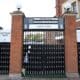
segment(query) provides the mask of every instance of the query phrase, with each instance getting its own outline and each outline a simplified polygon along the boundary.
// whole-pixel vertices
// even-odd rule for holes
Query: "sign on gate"
[[[24,18],[24,29],[64,29],[63,24],[63,19],[61,18],[47,17],[31,17],[33,18],[26,17],[28,18]]]

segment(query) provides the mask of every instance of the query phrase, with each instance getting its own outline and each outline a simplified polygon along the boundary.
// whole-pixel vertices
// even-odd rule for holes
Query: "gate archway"
[[[23,53],[24,51],[23,56],[23,69],[24,67],[26,71],[26,75],[27,77],[29,76],[33,76],[38,77],[36,76],[43,77],[63,77],[65,74],[65,59],[64,55],[65,57],[64,44],[64,30],[63,19],[61,18],[52,18],[46,17],[48,18],[44,17],[46,18],[25,18],[24,23],[25,21],[24,25],[25,23],[24,32],[24,43],[23,41],[24,48]]]

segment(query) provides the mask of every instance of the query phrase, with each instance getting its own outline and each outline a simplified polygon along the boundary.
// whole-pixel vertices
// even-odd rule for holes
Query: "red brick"
[[[62,16],[62,5],[65,0],[56,0],[56,16]]]
[[[65,64],[66,72],[71,73],[78,73],[78,61],[77,48],[77,43],[76,40],[77,42],[76,37],[76,20],[75,22],[76,18],[74,14],[64,14],[65,22]]]
[[[22,13],[14,13],[13,11],[12,16],[12,26],[11,37],[11,41],[10,54],[10,73],[15,74],[21,73],[22,59],[22,55],[23,51],[22,53],[23,49],[23,27],[24,23],[23,25],[24,14]]]

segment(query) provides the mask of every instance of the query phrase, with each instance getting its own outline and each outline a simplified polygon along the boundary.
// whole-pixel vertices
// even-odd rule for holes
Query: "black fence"
[[[23,53],[24,51],[23,58],[23,67],[26,71],[26,77],[64,77],[65,73],[65,58],[64,54],[65,56],[64,49],[64,31],[62,30],[26,30],[28,31],[24,31],[24,48]]]
[[[9,74],[9,67],[10,55],[10,43],[0,43],[0,75],[7,74]]]
[[[78,55],[78,71],[80,75],[80,43],[77,43]]]

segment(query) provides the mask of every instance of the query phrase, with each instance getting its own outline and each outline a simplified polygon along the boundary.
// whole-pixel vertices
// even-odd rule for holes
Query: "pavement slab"
[[[14,77],[10,78],[10,77],[6,75],[7,76],[0,75],[0,80],[80,80],[80,78],[37,78],[25,77],[19,77],[21,78],[17,77],[19,78]]]

